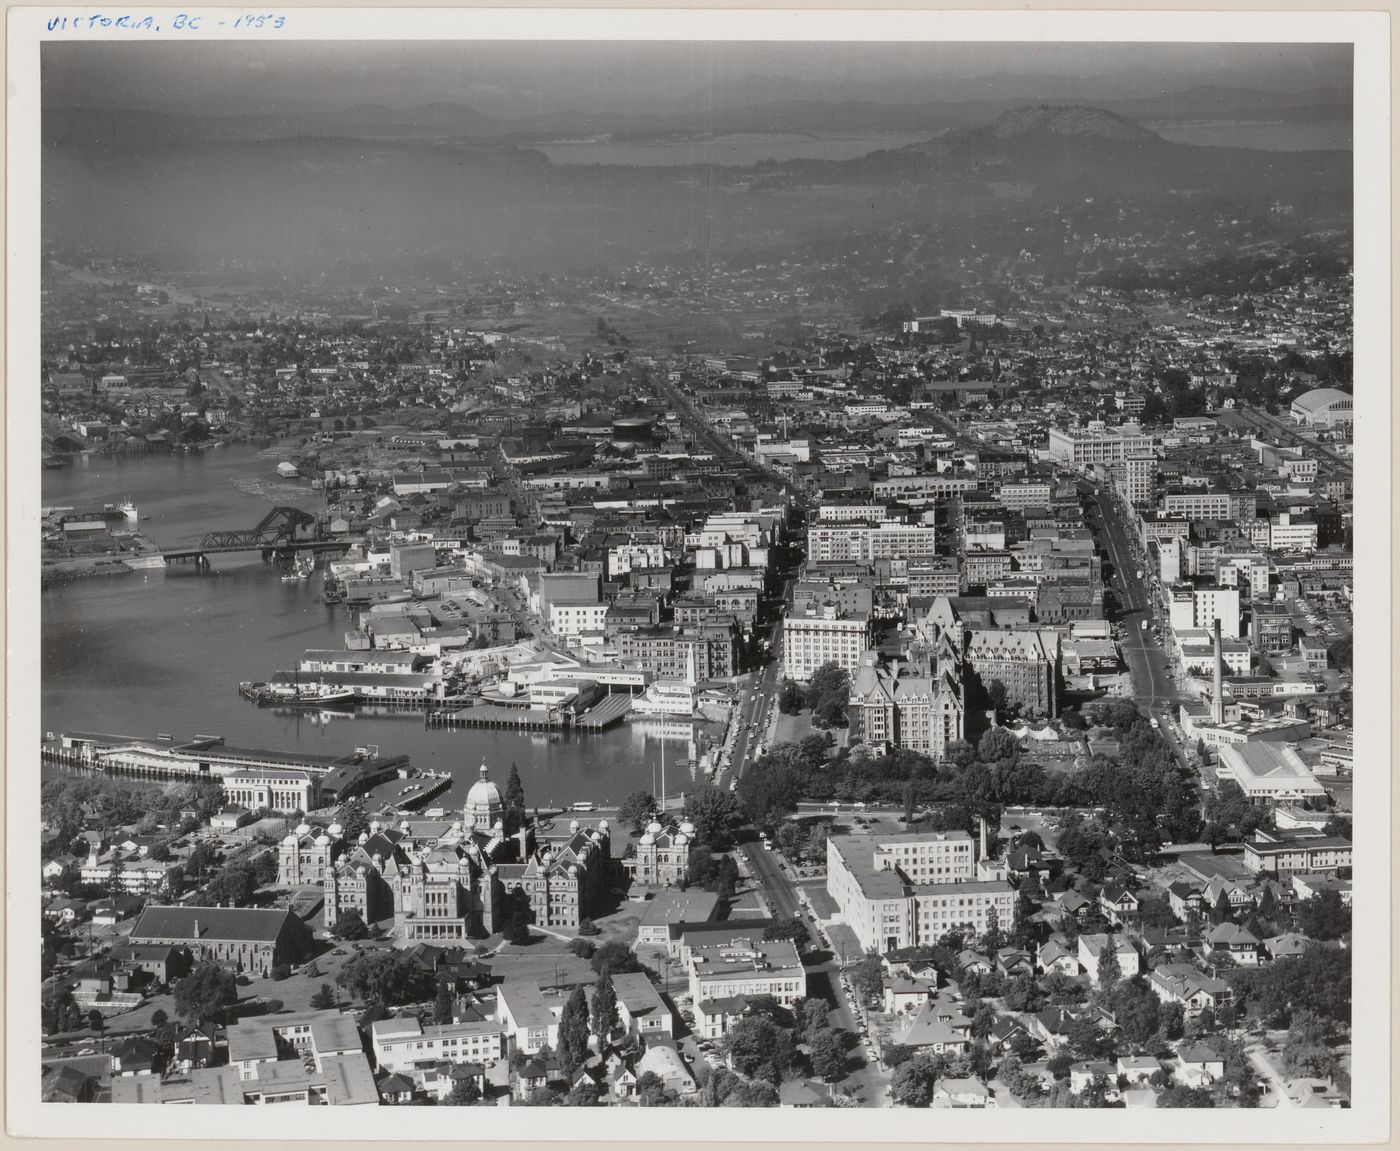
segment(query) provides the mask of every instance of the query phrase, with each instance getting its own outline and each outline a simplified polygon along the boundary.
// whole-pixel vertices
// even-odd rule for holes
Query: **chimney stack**
[[[193,934],[195,939],[198,940],[201,934],[200,922],[198,918],[195,918],[193,922]]]
[[[1212,713],[1212,719],[1215,724],[1223,724],[1225,718],[1223,698],[1223,658],[1220,622],[1218,616],[1214,621],[1213,627],[1214,647],[1214,667]]]
[[[987,832],[987,822],[984,816],[979,816],[979,842],[980,848],[979,861],[986,859],[988,855]]]

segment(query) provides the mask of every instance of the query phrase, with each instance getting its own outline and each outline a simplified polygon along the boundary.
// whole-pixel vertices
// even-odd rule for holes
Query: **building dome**
[[[368,832],[362,831],[358,839],[358,843],[362,845],[366,844],[369,840],[369,836]]]
[[[580,828],[580,822],[576,819],[570,821],[569,829],[571,833],[577,833]]]
[[[410,828],[409,822],[406,820],[402,820],[399,826],[399,830],[405,833],[409,832]]]
[[[296,829],[296,835],[299,837],[309,834],[311,828],[307,823],[303,822]]]
[[[289,833],[281,842],[285,845],[296,845],[298,841],[298,836],[294,833]]]
[[[602,819],[598,821],[598,830],[605,833],[609,830],[609,825],[607,819]]]
[[[472,786],[467,795],[464,810],[464,826],[474,830],[486,831],[493,828],[502,821],[504,812],[503,800],[499,789],[488,777],[488,766],[483,762],[480,767],[478,780]]]
[[[325,847],[330,845],[331,841],[330,837],[323,833],[316,838],[315,843],[317,847]]]
[[[328,830],[328,834],[333,838],[337,839],[342,837],[344,833],[342,825],[337,822],[331,824]]]
[[[646,829],[648,833],[654,836],[659,834],[662,832],[663,828],[660,822],[653,820]]]
[[[381,823],[377,820],[373,820],[369,825],[369,830],[371,834],[378,834],[381,828]]]
[[[688,820],[685,820],[680,824],[679,831],[687,836],[693,836],[695,833],[695,828],[692,822]]]
[[[641,837],[640,844],[650,846],[655,842],[655,838],[649,831]]]
[[[688,836],[683,832],[678,832],[674,839],[675,846],[684,846],[688,841]]]

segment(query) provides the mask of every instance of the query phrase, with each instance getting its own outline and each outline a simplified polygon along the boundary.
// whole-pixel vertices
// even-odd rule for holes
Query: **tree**
[[[512,762],[503,797],[503,819],[505,832],[509,835],[515,834],[524,823],[526,812],[525,794],[517,765]]]
[[[176,1013],[189,1024],[198,1025],[208,1022],[221,1022],[226,1009],[238,1001],[236,977],[215,962],[206,961],[201,963],[188,975],[174,984],[174,997]]]
[[[1242,1001],[1250,1014],[1273,1026],[1288,1026],[1294,1012],[1307,1011],[1347,1024],[1351,1017],[1352,991],[1351,957],[1345,949],[1317,943],[1307,947],[1301,955],[1289,960],[1264,966],[1231,971],[1228,976],[1238,1007]]]
[[[828,1003],[820,998],[804,998],[794,1005],[793,1012],[797,1026],[809,1044],[816,1033],[829,1026],[830,1009]]]
[[[451,982],[447,979],[442,979],[438,983],[433,1012],[433,1024],[444,1024],[452,1022],[454,1009],[454,996]]]
[[[829,1082],[842,1078],[846,1072],[849,1032],[827,1028],[817,1032],[811,1041],[811,1062],[814,1073],[824,1080]]]
[[[635,952],[623,940],[610,940],[598,946],[591,960],[591,968],[600,978],[608,978],[612,975],[642,971],[642,965]]]
[[[327,1010],[335,1007],[337,1000],[336,993],[330,984],[323,982],[318,990],[310,999],[310,1006],[317,1010]]]
[[[989,706],[1000,713],[1006,709],[1008,700],[1008,692],[1005,684],[1001,679],[993,678],[986,685],[986,693]]]
[[[928,1107],[932,1097],[933,1086],[940,1073],[940,1065],[928,1056],[917,1055],[897,1067],[891,1078],[891,1097],[895,1105],[905,1107]]]
[[[637,1080],[637,1094],[640,1106],[663,1106],[667,1104],[665,1081],[653,1071],[646,1071]]]
[[[158,1008],[152,1013],[151,1020],[151,1026],[158,1029],[165,1026],[168,1021],[168,1015],[164,1010]]]
[[[871,955],[849,969],[849,979],[853,989],[866,1002],[879,998],[883,993],[883,966],[879,957]]]
[[[451,1090],[446,1098],[445,1104],[455,1106],[468,1106],[476,1104],[481,1099],[481,1089],[474,1076],[468,1076],[455,1081]]]
[[[368,934],[368,929],[358,909],[351,908],[340,915],[336,921],[331,933],[338,939],[344,941],[355,941],[365,938]]]
[[[1351,930],[1352,922],[1351,909],[1343,904],[1340,891],[1329,888],[1299,903],[1296,909],[1299,931],[1315,940],[1327,941],[1339,938]]]
[[[1109,1002],[1116,984],[1123,974],[1116,953],[1116,943],[1114,935],[1110,932],[1106,936],[1104,945],[1097,962],[1095,977],[1096,990],[1102,1002]]]
[[[791,1033],[777,1025],[773,1020],[761,1015],[750,1015],[741,1019],[725,1038],[733,1067],[742,1075],[767,1081],[775,1087],[780,1083],[795,1054]]]
[[[355,799],[345,804],[339,812],[338,821],[342,827],[344,842],[354,844],[361,834],[368,831],[370,822],[369,814],[363,800]]]
[[[787,715],[795,715],[800,712],[804,701],[803,693],[794,680],[785,677],[777,696],[777,705],[781,713]]]
[[[795,810],[803,792],[803,777],[799,770],[786,760],[770,755],[752,765],[740,778],[737,791],[739,801],[749,818],[760,827],[774,827]]]
[[[409,953],[400,951],[372,951],[357,955],[341,969],[336,980],[353,998],[385,1007],[428,1000],[435,995],[436,982],[432,974],[417,963]]]
[[[587,1057],[589,1034],[589,1009],[584,988],[577,986],[565,1005],[560,1019],[559,1034],[559,1052],[565,1068],[571,1077]]]
[[[695,826],[697,843],[705,845],[715,851],[727,850],[732,846],[744,819],[735,795],[712,784],[706,784],[687,794],[684,814]]]
[[[1119,1027],[1126,1038],[1137,1047],[1147,1046],[1160,1026],[1161,1002],[1156,994],[1149,989],[1140,976],[1122,980],[1114,990],[1109,1000],[1109,1006]]]
[[[601,935],[601,931],[591,918],[585,917],[580,920],[577,930],[579,936],[588,937]]]
[[[529,943],[532,937],[529,928],[528,918],[523,910],[516,908],[506,916],[502,929],[502,934],[506,942],[516,945],[525,945]]]
[[[799,951],[804,950],[809,941],[809,931],[799,916],[790,918],[775,920],[766,927],[763,934],[763,940],[792,940]]]
[[[640,832],[651,820],[658,810],[657,800],[649,791],[639,790],[630,794],[623,802],[619,810],[619,821],[633,825],[634,829]]]
[[[1204,1088],[1192,1088],[1180,1085],[1175,1085],[1167,1088],[1158,1094],[1157,1106],[1163,1108],[1212,1108],[1216,1105],[1210,1091]]]
[[[600,1044],[606,1043],[609,1037],[616,1029],[619,1022],[616,993],[610,973],[603,971],[596,981],[591,1013],[592,1032],[598,1037]]]

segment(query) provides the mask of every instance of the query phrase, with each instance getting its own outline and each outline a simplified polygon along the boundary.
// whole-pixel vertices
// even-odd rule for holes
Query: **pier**
[[[535,731],[553,731],[574,730],[595,732],[603,730],[619,722],[630,711],[631,696],[618,694],[607,697],[594,707],[577,716],[567,711],[512,707],[489,703],[483,703],[453,711],[445,710],[430,712],[426,718],[426,725],[431,728],[490,727]]]

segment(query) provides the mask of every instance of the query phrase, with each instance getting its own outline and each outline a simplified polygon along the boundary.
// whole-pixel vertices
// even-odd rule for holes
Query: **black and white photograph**
[[[939,30],[919,13],[819,13],[778,34],[729,12],[715,28],[600,11],[590,34],[527,12],[431,34],[429,12],[154,10],[116,17],[31,13],[28,65],[12,83],[10,162],[8,524],[9,1096],[37,1133],[478,1137],[919,1139],[1000,1137],[1344,1141],[1387,1112],[1389,875],[1389,96],[1358,16],[1239,14],[1219,40],[1187,13],[1140,31],[1121,13],[1082,14],[1052,37],[1045,12]],[[212,1113],[174,1122],[159,1104],[359,1107],[356,1113]],[[638,1116],[637,1108],[706,1108],[705,1116]]]

